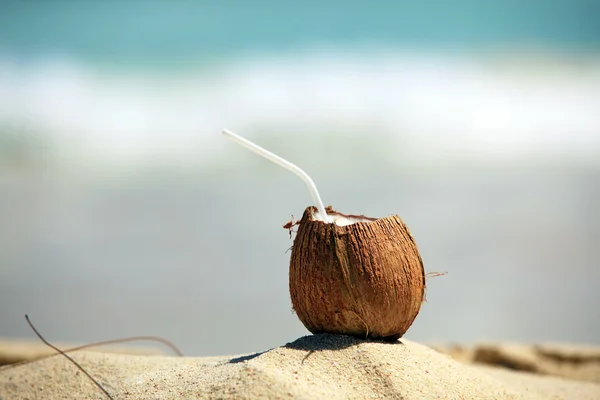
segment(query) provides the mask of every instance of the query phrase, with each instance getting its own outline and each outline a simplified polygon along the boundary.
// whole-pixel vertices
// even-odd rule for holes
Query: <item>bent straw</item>
[[[224,129],[221,133],[237,143],[277,164],[293,172],[303,180],[307,186],[320,214],[323,216],[326,223],[331,221],[325,210],[324,206],[315,184],[308,174],[297,166],[244,138],[226,129]]]

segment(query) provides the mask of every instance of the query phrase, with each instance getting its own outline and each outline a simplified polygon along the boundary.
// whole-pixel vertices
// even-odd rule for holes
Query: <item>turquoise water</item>
[[[150,2],[125,1],[117,2],[3,2],[0,6],[0,50],[26,57],[35,57],[45,53],[60,52],[94,60],[115,62],[140,61],[175,63],[193,59],[210,60],[250,51],[289,52],[322,44],[353,48],[368,45],[387,47],[452,48],[464,49],[524,46],[596,50],[600,49],[600,4],[595,1],[517,1],[487,2],[473,1],[434,2],[384,1],[371,2],[345,1],[285,3],[261,0],[252,2],[232,1],[215,3],[202,1]]]

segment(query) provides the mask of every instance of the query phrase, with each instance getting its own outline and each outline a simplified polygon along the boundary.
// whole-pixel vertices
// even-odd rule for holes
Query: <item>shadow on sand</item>
[[[283,346],[285,348],[299,350],[308,352],[303,362],[313,353],[319,351],[334,351],[366,343],[376,343],[394,346],[405,345],[399,340],[392,341],[384,340],[362,339],[350,336],[344,335],[328,334],[325,333],[321,334],[309,335],[300,338]],[[269,351],[266,351],[242,356],[231,359],[228,363],[238,363],[251,360]]]

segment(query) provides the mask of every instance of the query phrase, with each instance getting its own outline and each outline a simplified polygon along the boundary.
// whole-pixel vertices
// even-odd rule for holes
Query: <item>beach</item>
[[[556,361],[563,355],[561,363],[587,364],[588,374],[570,379],[538,371],[519,371],[516,363],[509,368],[499,355],[487,364],[473,362],[465,358],[460,361],[457,355],[441,347],[437,349],[404,339],[391,343],[363,340],[341,335],[320,334],[302,337],[283,346],[253,354],[217,357],[176,357],[160,355],[121,354],[112,352],[88,351],[72,353],[73,358],[116,399],[154,399],[173,398],[216,399],[255,398],[278,399],[286,398],[309,399],[367,399],[371,398],[406,399],[600,399],[600,348],[566,347],[546,345],[535,349],[545,349],[545,354],[553,354]],[[107,398],[95,385],[61,355],[15,366],[5,366],[0,369],[0,399],[61,399],[65,398],[94,399]],[[488,345],[488,349],[495,346],[498,354],[511,353],[500,344]],[[532,348],[524,345],[518,349],[521,354],[532,354]],[[518,351],[513,347],[513,358],[518,358]]]

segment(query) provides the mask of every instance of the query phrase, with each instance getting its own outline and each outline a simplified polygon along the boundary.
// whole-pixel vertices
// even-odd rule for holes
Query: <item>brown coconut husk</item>
[[[361,220],[345,226],[320,221],[315,218],[317,211],[316,207],[307,207],[298,225],[298,230],[293,245],[290,263],[289,284],[293,309],[306,328],[314,334],[321,333],[345,334],[365,338],[396,340],[404,335],[418,314],[425,295],[426,279],[422,260],[415,242],[408,229],[398,215],[381,218],[375,218],[337,213],[329,206],[326,210],[329,215]]]

